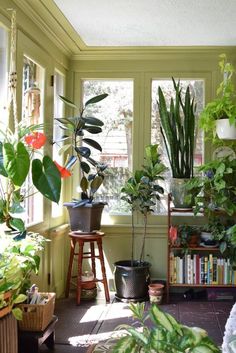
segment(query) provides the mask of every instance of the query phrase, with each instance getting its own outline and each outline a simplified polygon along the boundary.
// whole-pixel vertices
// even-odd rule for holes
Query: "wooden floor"
[[[107,305],[104,299],[103,293],[99,293],[98,298],[94,301],[83,301],[81,305],[77,306],[74,296],[67,299],[58,299],[56,303],[56,314],[59,319],[56,329],[56,338],[55,353],[85,353],[90,345],[99,341],[106,340],[115,328],[120,324],[133,322],[130,311],[127,304],[118,302],[114,299],[114,295],[111,294],[111,303]],[[161,304],[162,309],[170,313],[178,320],[182,323],[191,326],[196,326],[201,327],[207,330],[210,337],[219,345],[221,345],[226,321],[232,308],[233,302],[209,302],[205,300],[186,300],[181,296],[176,297],[172,296],[170,304]],[[40,348],[40,353],[49,353],[50,351],[43,344]]]

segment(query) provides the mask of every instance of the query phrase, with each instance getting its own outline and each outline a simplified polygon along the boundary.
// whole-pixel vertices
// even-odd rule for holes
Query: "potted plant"
[[[197,226],[188,225],[186,224],[182,224],[184,225],[179,225],[177,229],[178,229],[177,242],[176,240],[177,244],[178,245],[185,248],[192,247],[197,247],[199,244],[199,230]]]
[[[173,77],[172,79],[175,91],[175,100],[172,96],[169,106],[160,86],[158,89],[158,105],[161,124],[161,131],[166,149],[172,172],[172,178],[170,187],[173,198],[174,206],[177,208],[187,208],[191,206],[190,202],[185,202],[186,192],[185,188],[186,180],[193,177],[194,159],[195,135],[196,106],[194,102],[194,98],[191,98],[190,87],[188,86],[183,97],[180,81],[177,84]]]
[[[163,188],[158,183],[159,180],[163,180],[162,174],[167,169],[160,161],[160,157],[157,150],[157,145],[148,145],[145,149],[145,163],[142,169],[134,172],[133,176],[131,176],[121,190],[122,195],[121,198],[129,204],[131,208],[132,220],[132,233],[131,256],[131,260],[126,260],[118,261],[114,264],[115,268],[115,273],[116,297],[120,300],[131,300],[140,301],[145,299],[147,295],[149,279],[149,272],[150,264],[144,260],[144,253],[147,230],[147,222],[149,214],[154,211],[154,206],[160,199],[160,194],[164,193]],[[143,236],[139,260],[134,260],[134,239],[135,235],[134,214],[136,211],[143,215]]]
[[[120,325],[118,330],[123,330],[124,332],[121,337],[110,338],[104,345],[103,343],[104,350],[98,346],[95,348],[94,352],[103,352],[124,353],[143,352],[161,353],[165,352],[172,353],[185,353],[189,352],[194,353],[220,353],[221,351],[219,347],[209,338],[206,331],[197,327],[189,327],[181,324],[171,315],[162,311],[158,305],[152,305],[146,313],[144,303],[130,304],[130,306],[135,321],[135,325]]]
[[[217,134],[220,139],[236,139],[236,97],[235,90],[233,82],[235,71],[234,66],[228,62],[225,54],[221,54],[219,64],[220,69],[223,79],[218,88],[216,93],[217,97],[212,101],[207,104],[205,108],[200,115],[200,119],[199,123],[201,128],[203,128],[207,132],[213,132],[214,138]]]
[[[35,157],[36,155],[44,145],[46,141],[46,137],[43,132],[40,132],[42,125],[31,125],[27,126],[26,122],[22,122],[15,126],[15,132],[7,127],[6,131],[1,130],[0,137],[0,183],[1,187],[0,202],[0,223],[5,223],[8,228],[21,231],[25,231],[25,223],[19,216],[24,212],[23,201],[32,194],[32,190],[26,190],[25,185],[27,179],[31,174],[32,183],[41,194],[52,201],[59,202],[61,187],[61,176],[55,164],[50,157],[46,155],[41,159]]]
[[[188,182],[187,189],[194,198],[195,204],[194,212],[196,214],[203,209],[205,214],[210,218],[214,217],[217,211],[232,216],[236,211],[236,159],[232,159],[228,156],[211,161],[198,168],[198,170],[201,174]]]
[[[26,300],[26,289],[30,287],[30,275],[33,273],[37,274],[39,269],[40,259],[38,252],[43,249],[46,239],[37,233],[29,232],[23,237],[19,234],[14,237],[10,234],[6,235],[4,234],[0,234],[1,249],[0,250],[0,310],[6,307],[10,313],[11,310],[17,319],[22,319],[22,311],[17,307],[13,307],[13,306]],[[9,299],[5,302],[4,298],[6,293],[10,293]]]
[[[84,232],[89,232],[100,229],[101,217],[105,203],[95,200],[95,194],[104,181],[104,172],[107,167],[105,164],[95,161],[91,156],[91,151],[90,146],[101,152],[102,148],[98,142],[90,138],[84,137],[85,131],[95,135],[103,131],[102,130],[103,122],[95,117],[85,116],[86,110],[89,105],[97,103],[106,98],[109,94],[101,94],[88,100],[80,111],[79,115],[74,117],[56,119],[60,126],[66,133],[61,140],[54,142],[61,143],[65,141],[66,144],[62,146],[63,151],[69,148],[72,149],[71,154],[68,158],[64,169],[70,176],[70,171],[78,161],[80,167],[81,177],[80,181],[81,195],[81,199],[74,199],[70,202],[64,203],[68,210],[70,218],[71,230],[80,230]],[[61,100],[67,105],[76,109],[76,105],[72,102],[64,97],[60,96]]]

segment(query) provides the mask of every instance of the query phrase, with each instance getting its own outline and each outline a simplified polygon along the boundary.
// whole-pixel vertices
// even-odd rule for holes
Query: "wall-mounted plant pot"
[[[69,214],[70,222],[70,226],[72,231],[79,230],[83,232],[90,232],[100,230],[101,226],[101,222],[102,212],[105,204],[101,203],[88,204],[78,207],[74,208],[72,202],[67,202],[69,203],[64,203],[64,206],[66,206]]]
[[[128,302],[132,301],[137,302],[147,300],[148,294],[148,286],[150,282],[150,274],[149,270],[151,265],[150,263],[146,262],[133,261],[133,263],[129,260],[118,261],[118,262],[114,263],[115,268],[114,277],[115,281],[116,291],[115,298],[121,301]]]
[[[230,119],[218,119],[220,120],[216,120],[216,132],[219,138],[222,139],[231,140],[235,140],[236,138],[236,126],[234,125],[230,125],[229,120]]]
[[[191,179],[181,178],[172,178],[170,182],[170,189],[172,196],[173,203],[175,208],[192,208],[193,204],[193,200],[192,200],[189,202],[186,201],[186,197],[188,196],[189,192],[186,188],[186,183]]]

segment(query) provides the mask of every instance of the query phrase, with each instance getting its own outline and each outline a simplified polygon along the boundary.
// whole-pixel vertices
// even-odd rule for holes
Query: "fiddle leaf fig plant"
[[[129,204],[131,208],[132,218],[132,251],[131,258],[133,263],[134,257],[134,212],[139,212],[142,214],[144,222],[143,238],[141,251],[140,254],[140,262],[144,259],[144,249],[146,237],[147,225],[147,219],[149,213],[154,212],[154,208],[156,204],[156,202],[160,201],[160,195],[164,193],[164,189],[157,182],[164,179],[162,175],[167,168],[164,165],[160,160],[160,156],[157,149],[159,145],[146,145],[145,152],[145,163],[142,169],[135,171],[133,175],[127,181],[121,190],[122,195],[121,199],[125,201]]]
[[[80,110],[78,115],[74,117],[62,118],[57,118],[56,120],[59,124],[60,128],[65,131],[65,135],[59,140],[53,142],[65,144],[61,147],[64,152],[69,148],[72,150],[67,160],[65,168],[69,173],[76,163],[78,162],[80,166],[81,176],[80,182],[81,194],[81,199],[73,199],[73,207],[78,207],[93,202],[95,194],[104,181],[104,172],[107,167],[107,165],[94,160],[91,155],[91,147],[101,152],[102,152],[102,146],[95,140],[84,136],[86,132],[95,135],[102,132],[102,127],[104,124],[100,119],[86,115],[85,117],[87,107],[91,105],[99,102],[106,98],[109,95],[105,93],[100,95],[92,97],[92,98],[85,102],[84,106]],[[78,108],[73,102],[62,96],[59,96],[62,101],[68,106],[72,108]]]

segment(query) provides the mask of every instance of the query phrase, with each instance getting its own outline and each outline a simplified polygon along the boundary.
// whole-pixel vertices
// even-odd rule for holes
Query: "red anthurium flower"
[[[177,240],[177,237],[178,231],[177,227],[171,226],[169,229],[169,237],[171,241],[171,244],[174,245],[176,240]]]
[[[33,147],[35,149],[39,149],[45,144],[46,140],[46,135],[44,133],[40,132],[33,132],[32,134],[25,137],[25,142],[29,145]]]
[[[54,163],[58,169],[61,175],[61,178],[66,178],[70,176],[71,176],[71,174],[69,170],[64,167],[63,167],[60,165],[55,161],[54,162]]]

